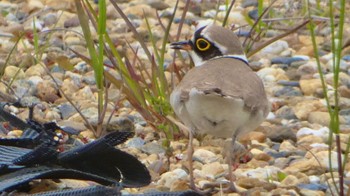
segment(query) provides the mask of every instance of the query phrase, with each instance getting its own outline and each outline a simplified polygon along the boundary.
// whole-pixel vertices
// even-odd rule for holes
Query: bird
[[[231,138],[233,147],[239,136],[254,130],[264,121],[269,112],[270,108],[263,82],[259,77],[250,67],[242,46],[239,39],[233,31],[218,25],[212,24],[197,27],[194,34],[189,40],[171,43],[170,48],[177,50],[186,50],[189,54],[195,66],[188,71],[170,94],[170,103],[176,115],[189,130],[188,160],[189,164],[190,184],[190,188],[200,191],[195,185],[194,181],[192,161],[193,151],[193,141],[194,135],[202,135],[206,134],[221,138]],[[235,186],[231,168],[232,162],[232,158],[228,158],[230,184],[228,189],[231,191],[237,191]]]

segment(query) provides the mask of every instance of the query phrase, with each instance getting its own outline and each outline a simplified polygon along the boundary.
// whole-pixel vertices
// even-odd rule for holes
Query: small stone
[[[256,155],[254,155],[254,159],[261,161],[267,162],[272,160],[273,158],[269,155],[263,152],[261,153],[260,153]]]
[[[267,46],[260,51],[261,56],[276,56],[280,54],[282,52],[289,48],[287,41],[279,40]]]
[[[330,122],[330,116],[328,112],[324,112],[314,111],[316,112],[311,112],[308,117],[308,122],[322,125],[324,126],[328,126]]]
[[[13,66],[9,65],[11,66],[6,66],[4,73],[4,76],[3,74],[2,79],[6,81],[15,80],[23,79],[25,77],[25,73],[24,73],[23,69],[19,68],[15,66]]]
[[[275,127],[275,128],[268,130],[267,134],[266,132],[266,137],[270,139],[270,140],[274,142],[278,142],[280,143],[284,141],[285,140],[291,140],[295,142],[296,142],[296,136],[294,132],[290,129],[286,127]]]
[[[305,80],[302,80],[298,81],[300,82],[300,87],[302,91],[304,94],[305,95],[313,95],[316,91],[317,89],[322,88],[322,84],[320,79],[309,79]]]
[[[215,175],[216,176],[225,172],[225,171],[222,165],[218,162],[214,162],[207,164],[203,165],[202,170],[202,172],[206,174],[206,176],[212,179],[215,179]]]
[[[172,171],[167,172],[161,175],[160,180],[158,182],[159,184],[163,184],[165,186],[169,188],[173,185],[172,184],[179,180],[183,179],[183,180],[187,178],[188,176],[188,174],[183,170],[178,168]]]
[[[251,19],[256,20],[259,18],[258,11],[258,9],[254,9],[250,11],[249,10],[248,15]]]
[[[208,150],[202,149],[198,149],[194,151],[193,156],[193,160],[196,161],[200,161],[198,162],[206,164],[214,162],[218,160],[218,158],[215,153],[212,152]]]
[[[37,86],[39,83],[43,81],[42,77],[38,76],[32,76],[28,78],[28,82],[30,82],[33,86]]]
[[[241,5],[244,9],[245,8],[253,6],[255,7],[258,6],[258,1],[256,0],[244,0]]]
[[[172,184],[170,188],[170,192],[183,191],[189,190],[190,188],[187,180],[178,180],[176,181]]]
[[[298,140],[297,145],[301,145],[305,147],[307,147],[313,144],[318,143],[323,143],[325,140],[322,138],[318,136],[312,135],[306,135],[308,136],[304,136],[299,139],[298,137]]]
[[[292,144],[289,140],[285,140],[281,143],[280,148],[279,150],[282,151],[292,152],[297,150],[297,149],[294,144]]]
[[[25,71],[25,77],[36,76],[43,76],[46,72],[42,65],[38,64],[31,66]]]
[[[64,26],[65,28],[76,27],[80,25],[80,20],[79,22],[78,16],[75,16],[69,19],[64,22]]]
[[[325,195],[324,191],[316,191],[305,189],[301,189],[300,191],[301,195],[306,196],[325,196]]]
[[[267,166],[262,168],[261,167],[247,170],[248,169],[243,169],[239,168],[234,171],[234,175],[239,179],[241,177],[247,177],[261,179],[266,179],[273,175],[276,175],[277,173],[282,171],[278,168],[274,166]]]
[[[157,143],[153,142],[149,142],[151,143],[146,143],[146,144],[142,146],[141,150],[146,153],[149,154],[158,154],[165,153],[165,151],[163,147]]]
[[[329,136],[329,130],[330,132],[329,128],[325,127],[323,127],[317,130],[318,129],[313,129],[306,127],[302,127],[304,128],[299,129],[296,134],[296,135],[298,138],[302,136],[308,135],[312,135],[323,138],[323,139],[327,139]]]
[[[290,86],[286,86],[281,88],[280,88],[274,92],[274,94],[276,97],[291,96],[302,96],[302,93],[299,88],[294,87]]]
[[[63,119],[67,119],[74,114],[78,112],[76,110],[71,104],[65,103],[60,105],[59,104],[58,108],[61,114]]]
[[[56,121],[56,122],[60,120],[61,120],[61,118],[60,114],[56,111],[52,110],[53,111],[47,111],[45,114],[44,118],[49,121]]]
[[[275,184],[262,181],[256,178],[245,177],[237,180],[236,183],[237,185],[246,189],[250,189],[258,187],[262,187],[266,190],[271,190],[276,188],[277,186]]]
[[[318,100],[303,100],[305,101],[298,102],[293,108],[293,110],[295,114],[299,120],[307,120],[310,113],[314,111],[318,111],[320,108],[324,108],[325,106]]]
[[[47,14],[43,17],[44,26],[45,25],[46,27],[49,26],[56,24],[58,19],[56,15],[57,14],[51,13]]]
[[[132,148],[138,148],[140,149],[145,143],[145,142],[142,138],[138,137],[134,137],[127,141],[126,146]]]
[[[151,6],[153,8],[157,10],[163,10],[168,8],[170,6],[167,3],[162,0],[147,0],[146,3],[146,4]]]
[[[44,81],[39,83],[38,82],[37,89],[37,96],[42,100],[49,103],[53,103],[59,98],[58,91],[51,82]]]
[[[240,138],[240,142],[244,144],[246,144],[252,141],[253,140],[255,140],[261,143],[265,142],[266,138],[266,135],[265,134],[260,132],[253,131],[251,132],[250,132],[246,134],[245,134]]]
[[[276,111],[275,114],[277,118],[288,119],[297,119],[297,117],[296,117],[294,112],[293,109],[286,105],[284,106],[283,106]]]
[[[283,187],[291,187],[295,186],[299,183],[299,179],[296,177],[292,175],[287,175],[286,178],[284,178],[281,182],[280,186]]]
[[[339,67],[341,71],[348,71],[346,70],[350,67],[350,63],[346,62],[345,60],[341,59],[340,62]],[[332,59],[328,61],[326,66],[327,66],[329,70],[333,71],[333,59]]]
[[[306,61],[305,58],[299,57],[275,57],[271,59],[271,63],[274,64],[284,64],[291,65],[291,63],[296,62],[302,61]]]

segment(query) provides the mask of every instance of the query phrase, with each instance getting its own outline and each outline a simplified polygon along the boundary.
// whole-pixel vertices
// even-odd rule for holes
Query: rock
[[[37,89],[37,96],[42,100],[49,103],[54,103],[57,99],[61,98],[59,96],[58,91],[51,82],[44,81],[39,83],[38,82]]]
[[[283,151],[292,152],[297,150],[297,149],[294,144],[293,144],[288,140],[284,140],[281,144],[279,150],[279,151]]]
[[[312,183],[310,184],[298,184],[297,187],[301,189],[311,190],[316,191],[326,191],[328,188],[328,186],[323,184],[316,184]]]
[[[161,175],[160,180],[157,182],[160,184],[162,184],[167,187],[170,188],[176,181],[181,180],[185,180],[188,176],[188,175],[184,170],[180,169],[175,169],[175,170],[167,172]]]
[[[276,97],[291,96],[302,96],[302,93],[299,88],[294,87],[290,86],[286,86],[281,88],[280,88],[274,92],[274,94]]]
[[[79,87],[75,84],[73,80],[69,79],[64,79],[61,88],[61,89],[70,99],[79,89]]]
[[[239,168],[234,171],[234,175],[239,179],[241,177],[247,177],[261,179],[266,179],[273,175],[276,175],[277,173],[282,171],[278,168],[274,166],[267,166],[263,168],[260,168],[260,167],[253,169],[243,169]]]
[[[299,76],[312,75],[318,72],[317,63],[313,61],[308,61],[307,63],[302,65],[298,67],[297,71],[296,71]]]
[[[142,146],[141,150],[146,153],[149,154],[158,154],[165,153],[165,151],[163,147],[157,143],[153,142],[149,142],[151,143],[146,143],[146,144]]]
[[[32,85],[32,86],[36,86],[41,82],[43,81],[42,77],[38,76],[32,76],[27,79],[29,83],[33,84]]]
[[[340,64],[339,66],[341,67],[339,67],[341,71],[348,71],[346,70],[350,67],[350,63],[346,62],[346,61],[342,59],[340,60]],[[327,62],[326,66],[327,66],[329,70],[333,72],[333,60],[331,59]]]
[[[170,192],[185,191],[190,189],[189,185],[187,180],[179,180],[175,181],[172,185],[171,183]]]
[[[303,196],[325,196],[325,195],[324,191],[316,191],[305,189],[301,189],[300,192]]]
[[[305,61],[309,60],[301,57],[295,56],[297,57],[275,57],[271,59],[271,63],[274,64],[285,64],[290,65],[294,62]]]
[[[303,79],[299,81],[300,83],[300,87],[303,93],[308,96],[309,95],[313,95],[316,91],[317,89],[322,88],[322,84],[320,79],[307,79],[305,80]]]
[[[287,175],[281,182],[280,186],[283,187],[293,187],[297,185],[298,183],[299,185],[299,179],[296,177],[292,175]]]
[[[308,135],[312,135],[323,138],[323,139],[327,139],[329,136],[329,131],[330,131],[328,127],[323,127],[319,129],[318,130],[305,127],[304,127],[300,129],[299,129],[296,134],[296,135],[298,138],[302,136]]]
[[[28,5],[27,10],[28,8],[28,12],[34,12],[36,10],[44,8],[44,4],[39,0],[27,0],[29,1],[25,4]]]
[[[258,179],[254,178],[246,177],[242,177],[244,178],[239,178],[236,182],[237,185],[246,189],[251,189],[257,187],[261,187],[265,189],[266,190],[271,190],[276,188],[277,186],[275,184],[262,181]]]
[[[6,66],[4,73],[4,76],[3,74],[2,79],[6,81],[15,80],[23,79],[25,77],[25,73],[24,73],[23,69],[19,68],[18,67],[9,65],[10,66]]]
[[[255,7],[258,6],[258,1],[256,0],[244,0],[241,5],[244,9],[245,8],[253,6]]]
[[[294,112],[293,109],[286,105],[284,106],[283,106],[276,111],[275,114],[277,118],[288,119],[297,119],[297,117],[296,117]]]
[[[126,145],[127,147],[136,148],[140,149],[145,143],[145,142],[142,138],[138,137],[134,137],[127,141]]]
[[[274,82],[278,80],[288,80],[288,78],[285,74],[285,70],[284,72],[283,70],[278,68],[278,69],[273,68],[269,67],[265,67],[257,72],[258,76],[265,82],[269,83],[270,82]]]
[[[266,133],[266,137],[270,139],[270,140],[274,142],[278,142],[280,143],[284,141],[285,140],[291,140],[295,142],[296,142],[296,136],[294,132],[290,129],[286,127],[276,127],[273,129],[271,129]]]
[[[273,56],[277,56],[282,52],[289,48],[287,41],[279,40],[269,45],[264,48],[259,52],[261,56],[266,56],[270,57]]]
[[[330,122],[330,116],[328,112],[324,112],[314,111],[316,112],[311,112],[308,117],[308,122],[313,123],[319,124],[324,126],[328,126]]]
[[[37,65],[30,66],[25,72],[25,77],[36,76],[43,76],[46,72],[42,65],[40,64],[35,64]]]
[[[60,115],[57,111],[53,110],[52,111],[48,111],[46,112],[44,117],[45,119],[45,120],[49,121],[53,121],[57,122],[57,121],[61,120],[61,116]]]
[[[284,158],[290,156],[292,153],[288,151],[284,151],[278,152],[274,150],[268,149],[270,150],[266,150],[266,153],[272,157],[276,159],[280,158]]]
[[[252,141],[253,140],[255,140],[261,143],[265,142],[266,138],[266,135],[263,133],[254,131],[243,135],[240,139],[240,142],[246,144]]]
[[[350,61],[350,55],[345,55],[341,58],[346,61]]]
[[[167,3],[162,0],[147,0],[146,3],[146,4],[151,6],[153,8],[157,10],[163,10],[168,8],[170,6]]]
[[[57,15],[53,13],[49,13],[45,15],[44,16],[43,18],[44,26],[48,27],[46,26],[50,26],[56,24],[58,20]]]
[[[293,110],[295,114],[299,120],[307,120],[309,115],[311,112],[319,110],[321,108],[325,108],[325,106],[318,100],[305,100],[297,103],[293,108]]]
[[[215,153],[212,152],[208,150],[202,149],[198,149],[194,151],[193,156],[193,161],[198,161],[198,162],[206,164],[214,162],[218,160],[218,158]]]
[[[124,13],[130,17],[132,16],[138,18],[143,18],[145,17],[150,18],[154,18],[156,17],[155,13],[155,9],[153,9],[150,5],[144,4],[134,4],[136,5],[131,5],[127,7],[123,10]]]
[[[59,104],[58,108],[60,112],[63,119],[67,119],[74,114],[77,113],[77,112],[74,107],[70,104],[66,103],[64,103],[60,105]]]
[[[254,20],[257,20],[259,17],[258,13],[258,9],[254,9],[248,12],[249,19],[250,18]]]
[[[263,152],[255,155],[254,152],[251,151],[251,152],[254,156],[254,159],[261,161],[268,162],[274,159],[269,155]]]
[[[346,98],[350,98],[350,89],[346,86],[340,86],[339,88],[339,92],[341,96]]]
[[[314,157],[307,159],[301,160],[293,163],[285,169],[283,170],[286,172],[302,172],[308,175],[312,174],[313,175],[319,175],[325,172],[330,170],[330,164],[328,158],[328,151],[321,151],[314,154]],[[337,170],[338,169],[337,158],[337,153],[333,151],[331,153],[331,162],[333,170]]]
[[[219,175],[224,173],[225,171],[222,165],[218,162],[214,162],[207,164],[203,165],[202,170],[202,172],[206,174],[206,178],[207,177],[211,179],[215,179],[215,176]]]

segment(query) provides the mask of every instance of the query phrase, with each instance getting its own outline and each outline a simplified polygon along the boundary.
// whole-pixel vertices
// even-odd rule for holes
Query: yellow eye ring
[[[210,41],[209,43],[206,39],[202,38],[198,38],[196,41],[196,45],[199,50],[201,51],[205,51],[209,49],[210,47]]]

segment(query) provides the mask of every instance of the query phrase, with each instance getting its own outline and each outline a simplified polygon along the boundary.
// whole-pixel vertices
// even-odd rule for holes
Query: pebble
[[[151,143],[147,143],[141,147],[141,150],[146,153],[149,154],[160,154],[165,153],[165,151],[163,147],[157,143],[153,142],[149,142]]]
[[[271,59],[271,63],[274,64],[284,64],[291,65],[293,62],[306,61],[305,58],[299,57],[275,57]]]
[[[24,69],[18,68],[19,67],[8,65],[10,66],[6,66],[4,73],[4,75],[2,77],[3,80],[8,81],[13,80],[17,80],[25,78],[25,74],[23,70]]]
[[[266,56],[270,57],[273,56],[277,56],[284,51],[289,47],[287,42],[282,40],[279,40],[271,44],[264,48],[259,52],[261,56]]]
[[[66,103],[64,103],[60,105],[59,104],[58,108],[63,119],[67,119],[71,116],[77,112],[75,108],[70,104]]]
[[[290,129],[285,127],[277,127],[274,129],[272,129],[267,132],[266,137],[270,139],[270,140],[274,142],[278,142],[280,143],[284,141],[285,140],[290,140],[295,142],[297,140],[296,137],[295,133]]]
[[[215,153],[212,152],[208,150],[202,149],[198,149],[194,151],[193,156],[193,160],[195,161],[199,161],[197,162],[203,163],[205,164],[214,162],[218,160],[218,158]]]
[[[223,166],[218,162],[214,162],[207,164],[203,165],[202,170],[203,173],[205,173],[206,177],[210,179],[215,179],[215,176],[217,176],[224,173],[225,171]]]
[[[158,183],[163,185],[169,188],[173,185],[172,184],[181,179],[186,179],[188,175],[183,169],[177,168],[179,169],[173,169],[175,170],[171,171],[165,173],[160,176],[160,181],[159,179]]]

